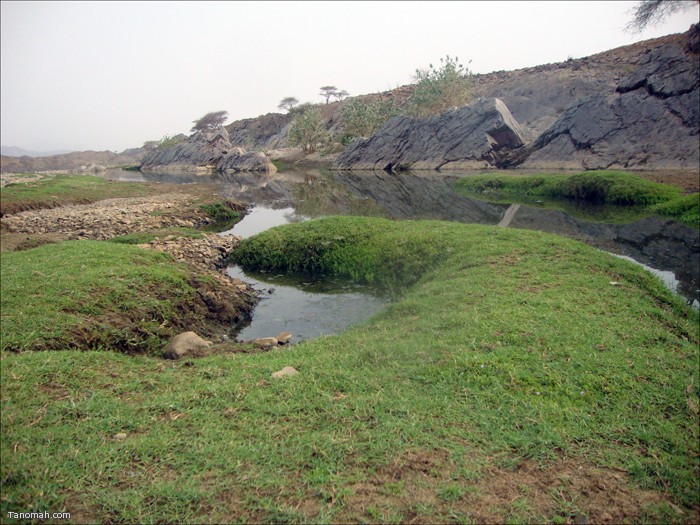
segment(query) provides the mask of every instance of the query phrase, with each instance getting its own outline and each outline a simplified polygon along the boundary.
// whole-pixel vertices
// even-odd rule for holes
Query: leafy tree
[[[299,100],[294,97],[284,97],[281,101],[277,107],[282,110],[286,110],[290,113],[293,107],[299,104]]]
[[[638,33],[642,31],[649,25],[654,25],[661,22],[666,17],[672,14],[695,6],[697,8],[700,3],[700,0],[691,1],[685,0],[644,0],[637,3],[630,11],[634,18],[627,24],[626,31],[634,33]]]
[[[400,113],[392,100],[383,101],[379,100],[371,102],[355,98],[345,103],[341,110],[343,118],[343,134],[340,142],[347,144],[352,139],[358,137],[369,137],[391,117]]]
[[[346,90],[342,90],[333,94],[334,97],[338,99],[337,100],[341,101],[345,98],[349,96],[349,94]]]
[[[323,142],[327,139],[328,133],[325,128],[323,118],[320,110],[316,107],[310,106],[302,113],[297,115],[292,122],[289,132],[288,141],[291,146],[301,146],[305,153],[311,153],[315,152],[319,144]]]
[[[196,121],[193,121],[194,125],[191,130],[192,132],[209,130],[221,128],[224,122],[228,119],[228,115],[227,111],[217,111],[208,113]]]
[[[456,56],[453,60],[448,54],[444,59],[440,58],[441,66],[436,69],[431,63],[428,69],[417,69],[415,75],[416,85],[409,101],[408,112],[416,116],[426,116],[443,112],[450,108],[462,106],[468,103],[470,99],[471,77],[471,72],[459,62]]]
[[[336,86],[324,86],[320,88],[321,90],[320,96],[325,97],[326,104],[328,104],[331,97],[336,96],[338,92]]]

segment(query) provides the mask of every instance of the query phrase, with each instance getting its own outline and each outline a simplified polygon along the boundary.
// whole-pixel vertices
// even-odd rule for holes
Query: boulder
[[[297,370],[292,367],[288,366],[285,366],[284,368],[278,371],[271,374],[272,379],[273,378],[280,378],[287,377],[295,375],[299,373]]]
[[[251,341],[255,345],[262,348],[271,348],[278,345],[278,340],[273,337],[264,337],[262,338],[258,338]]]
[[[278,334],[277,334],[276,338],[278,342],[279,345],[285,345],[289,343],[293,336],[294,335],[290,332],[282,332]]]
[[[501,167],[501,158],[506,151],[521,147],[524,143],[520,127],[503,102],[495,98],[484,98],[470,105],[453,109],[438,115],[423,119],[401,116],[392,118],[374,135],[368,139],[354,142],[338,157],[334,165],[335,169],[356,170],[360,169],[398,171],[407,169],[416,170],[438,170]]]
[[[200,338],[195,332],[189,331],[174,337],[165,347],[163,353],[163,357],[166,359],[178,359],[190,351],[195,351],[203,348],[207,348],[213,344],[209,341]]]
[[[198,132],[192,135],[188,141],[179,143],[172,146],[153,150],[146,155],[140,167],[141,171],[154,172],[222,172],[255,171],[268,173],[277,171],[274,165],[262,152],[246,152],[242,147],[235,147],[231,144],[227,130],[223,128],[215,130]]]

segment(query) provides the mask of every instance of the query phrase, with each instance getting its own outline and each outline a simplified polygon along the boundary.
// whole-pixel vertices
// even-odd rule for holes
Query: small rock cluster
[[[287,345],[294,335],[290,332],[281,332],[275,337],[270,337],[258,338],[251,341],[250,342],[261,348],[266,349],[270,349],[279,345]]]
[[[241,243],[241,237],[232,235],[205,234],[202,238],[177,237],[172,235],[154,240],[137,246],[147,249],[169,253],[178,261],[185,262],[196,269],[204,271],[217,270],[225,267],[230,253]],[[239,289],[242,282],[235,282]]]

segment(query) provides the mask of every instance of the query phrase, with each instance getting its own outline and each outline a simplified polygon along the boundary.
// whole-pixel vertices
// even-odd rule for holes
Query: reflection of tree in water
[[[349,215],[387,217],[385,211],[372,198],[364,197],[352,192],[348,188],[337,181],[329,170],[311,170],[305,173],[303,183],[295,184],[292,190],[297,215],[312,217],[318,217],[332,215]]]

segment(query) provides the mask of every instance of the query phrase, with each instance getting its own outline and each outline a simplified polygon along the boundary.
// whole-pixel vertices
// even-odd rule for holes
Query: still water
[[[250,212],[231,232],[246,237],[277,225],[331,215],[352,215],[377,216],[395,219],[433,219],[496,225],[503,219],[511,203],[505,202],[490,202],[465,197],[454,190],[454,182],[469,173],[444,173],[333,172],[326,170],[281,171],[275,174],[176,175],[121,172],[123,176],[115,172],[107,176],[128,180],[215,184],[222,196],[251,204]],[[613,254],[623,256],[643,265],[670,284],[674,291],[697,305],[700,300],[700,235],[696,230],[667,219],[651,216],[616,218],[609,208],[567,206],[555,210],[534,202],[523,203],[511,217],[508,227],[539,230],[562,235],[582,241]],[[256,290],[276,289],[256,308],[252,324],[238,337],[247,339],[260,336],[273,336],[279,331],[293,331],[296,340],[339,331],[372,315],[387,302],[375,291],[347,288],[348,283],[330,283],[336,289],[321,291],[320,284],[302,276],[293,284],[277,276],[244,274],[240,268],[232,267],[228,273],[253,283]],[[332,312],[335,319],[328,319],[327,328],[315,329],[324,323],[316,314],[321,311]],[[290,306],[284,313],[279,310],[288,295]],[[333,324],[339,319],[348,321],[341,326]],[[368,316],[355,316],[354,312],[366,312]],[[331,305],[345,305],[334,311]],[[289,317],[296,312],[296,321]],[[305,327],[298,330],[289,327]]]
[[[233,278],[239,278],[248,283],[261,293],[262,299],[254,309],[252,322],[237,333],[236,340],[244,341],[265,337],[274,337],[277,333],[289,331],[293,334],[292,344],[303,340],[342,332],[348,327],[365,321],[381,310],[389,301],[388,296],[377,289],[333,276],[290,274],[271,274],[260,272],[245,272],[236,265],[230,265],[226,272]],[[234,228],[222,234],[231,233],[246,238],[275,226],[306,219],[296,215],[292,207],[274,209],[266,206],[255,206]]]

